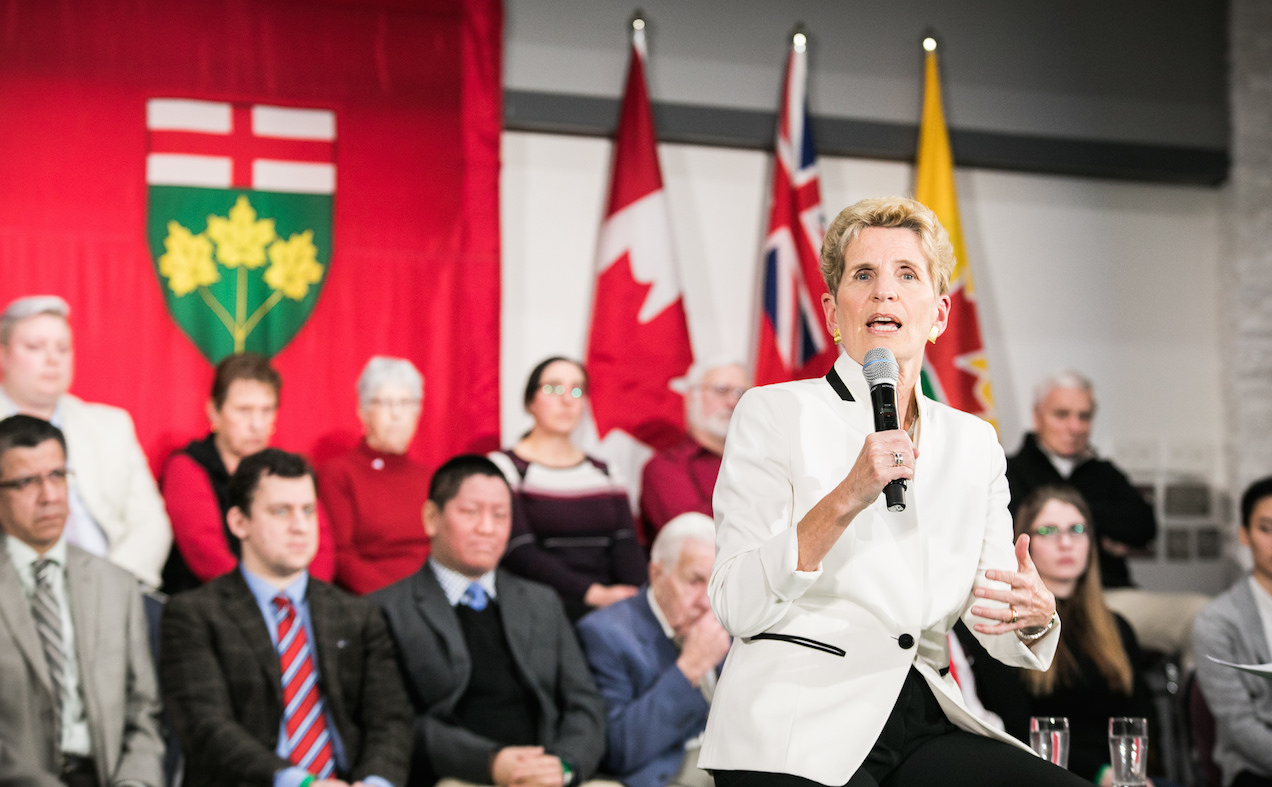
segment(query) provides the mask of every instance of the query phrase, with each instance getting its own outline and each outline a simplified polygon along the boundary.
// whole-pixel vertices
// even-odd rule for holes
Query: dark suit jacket
[[[282,714],[280,661],[257,603],[240,571],[233,571],[197,589],[172,597],[162,617],[160,674],[166,705],[186,758],[185,783],[189,787],[270,786],[275,773],[291,764],[275,753]],[[349,760],[349,772],[337,774],[351,782],[374,774],[400,787],[405,784],[410,756],[410,712],[396,665],[394,646],[377,607],[311,577],[307,595],[322,693]]]
[[[417,573],[369,596],[382,606],[398,646],[402,669],[415,711],[415,753],[409,784],[414,787],[450,777],[477,783],[491,782],[490,760],[500,745],[463,728],[454,720],[453,711],[475,676],[458,617],[446,598],[427,562]],[[550,588],[499,570],[496,577],[497,603],[511,653],[527,686],[534,692],[540,709],[538,724],[540,744],[570,764],[582,780],[594,773],[604,749],[604,708],[556,592]]]
[[[673,642],[665,635],[648,602],[645,587],[637,595],[587,615],[578,624],[579,636],[607,709],[608,746],[605,763],[628,787],[662,787],[677,773],[685,757],[684,743],[703,732],[710,707],[700,690],[690,682],[675,664],[679,654]]]
[[[95,764],[102,787],[127,779],[154,787],[164,784],[163,763],[164,746],[158,724],[159,703],[146,620],[138,581],[127,571],[72,546],[68,550],[66,572],[68,601],[75,633],[76,657]],[[47,664],[23,588],[8,552],[0,548],[0,739],[7,745],[15,772],[59,774],[60,763],[55,762],[53,694]]]
[[[1068,479],[1063,478],[1038,445],[1036,434],[1027,433],[1018,453],[1008,458],[1006,471],[1011,493],[1010,508],[1013,515],[1031,492],[1044,485],[1071,485],[1079,491],[1090,508],[1095,529],[1102,582],[1105,587],[1128,587],[1132,585],[1126,558],[1115,556],[1107,552],[1098,538],[1105,537],[1132,547],[1144,547],[1155,538],[1157,531],[1156,517],[1152,507],[1121,471],[1109,461],[1092,458],[1077,464]]]

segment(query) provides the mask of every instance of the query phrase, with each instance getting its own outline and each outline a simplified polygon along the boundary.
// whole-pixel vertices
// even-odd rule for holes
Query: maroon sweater
[[[429,541],[423,527],[423,508],[427,498],[429,474],[424,465],[406,456],[379,452],[369,447],[364,440],[351,451],[328,462],[319,475],[319,494],[330,520],[336,551],[335,583],[356,594],[363,595],[384,587],[417,571],[430,553]]]

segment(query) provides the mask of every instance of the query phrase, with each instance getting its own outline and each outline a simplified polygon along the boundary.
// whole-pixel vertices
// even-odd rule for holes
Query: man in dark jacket
[[[418,572],[369,596],[381,605],[400,648],[401,666],[415,711],[415,753],[409,787],[428,787],[441,779],[519,787],[572,787],[594,773],[605,746],[605,719],[602,701],[556,592],[549,587],[497,570],[511,531],[512,497],[502,471],[485,456],[463,455],[451,459],[434,473],[425,510],[425,525],[431,540],[431,555]]]
[[[1092,512],[1101,576],[1107,604],[1130,622],[1143,646],[1166,652],[1188,654],[1193,616],[1209,599],[1196,593],[1170,594],[1152,593],[1134,588],[1126,557],[1131,550],[1146,547],[1157,535],[1157,520],[1152,506],[1113,463],[1097,457],[1089,442],[1095,409],[1092,382],[1076,372],[1064,371],[1044,379],[1036,389],[1034,408],[1034,432],[1027,434],[1019,451],[1006,461],[1013,514],[1031,493],[1042,486],[1069,485],[1079,490]]]
[[[186,758],[186,787],[308,787],[309,783],[336,780],[373,787],[404,787],[410,754],[411,713],[397,668],[394,645],[378,608],[308,575],[318,544],[317,502],[312,470],[302,457],[270,448],[242,459],[229,482],[227,525],[241,542],[240,568],[169,601],[162,618],[160,672],[166,707]]]

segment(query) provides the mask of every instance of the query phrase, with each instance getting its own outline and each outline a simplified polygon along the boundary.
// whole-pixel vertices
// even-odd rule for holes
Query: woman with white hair
[[[358,381],[359,415],[365,437],[353,450],[326,463],[319,477],[319,495],[329,515],[336,544],[336,583],[355,593],[366,594],[386,586],[417,571],[429,554],[429,542],[422,523],[422,510],[427,497],[429,474],[425,466],[407,455],[418,426],[424,393],[424,379],[409,360],[376,355],[369,360]]]

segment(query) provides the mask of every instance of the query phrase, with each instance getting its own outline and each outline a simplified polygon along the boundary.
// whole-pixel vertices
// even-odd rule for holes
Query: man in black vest
[[[382,606],[399,647],[399,658],[416,715],[414,755],[408,787],[426,787],[440,780],[525,787],[569,787],[591,776],[603,753],[605,737],[603,704],[557,594],[550,588],[497,570],[511,529],[512,496],[501,470],[485,456],[463,455],[450,459],[433,476],[425,509],[425,527],[431,539],[431,556],[418,572],[370,596]]]
[[[1189,593],[1152,593],[1134,587],[1126,558],[1130,550],[1147,546],[1157,535],[1157,520],[1152,506],[1113,463],[1097,457],[1089,442],[1095,408],[1092,382],[1076,372],[1066,371],[1050,375],[1039,384],[1035,393],[1034,432],[1027,434],[1019,451],[1006,462],[1011,495],[1010,510],[1014,513],[1031,493],[1042,486],[1067,485],[1076,487],[1090,507],[1097,541],[1099,567],[1107,604],[1130,622],[1142,644],[1156,650],[1182,654],[1190,662],[1190,635],[1193,617],[1209,601],[1204,595]]]

